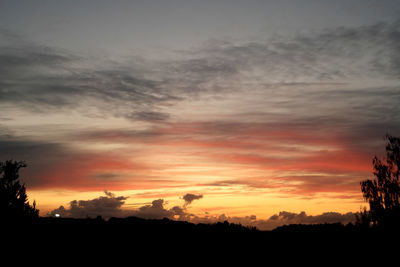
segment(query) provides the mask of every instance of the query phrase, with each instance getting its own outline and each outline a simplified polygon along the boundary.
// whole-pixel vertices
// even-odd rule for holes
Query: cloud
[[[275,37],[265,41],[259,41],[238,43],[222,42],[210,42],[200,51],[204,56],[203,61],[208,63],[208,58],[218,58],[218,65],[231,66],[225,69],[235,69],[235,72],[247,75],[252,75],[254,79],[258,76],[257,82],[264,81],[264,82],[281,83],[348,81],[348,78],[382,75],[387,78],[398,79],[400,58],[397,52],[400,41],[400,21],[392,23],[380,23],[372,25],[357,27],[342,27],[329,29],[319,32],[298,35],[294,37]],[[196,67],[197,72],[201,71],[202,67]]]
[[[188,193],[183,196],[183,199],[185,202],[183,206],[175,206],[171,208],[165,208],[165,200],[161,199],[154,200],[150,205],[146,205],[141,207],[137,210],[130,213],[134,216],[150,219],[160,219],[165,218],[183,220],[190,220],[192,215],[187,211],[187,206],[195,200],[200,199],[204,196],[202,195],[196,195]]]
[[[399,80],[399,22],[349,28],[343,27],[289,37],[275,37],[270,39],[238,42],[221,40],[211,41],[200,47],[187,50],[174,60],[159,61],[142,59],[120,62],[81,57],[61,49],[36,44],[12,32],[0,31],[0,86],[2,117],[22,121],[21,110],[28,110],[31,117],[44,112],[74,114],[89,116],[124,118],[132,122],[124,128],[111,128],[113,124],[101,128],[71,129],[63,141],[38,140],[45,128],[36,127],[36,138],[27,136],[27,130],[19,128],[19,138],[13,132],[17,127],[2,131],[0,142],[0,156],[5,159],[12,157],[28,161],[28,184],[44,188],[91,189],[108,188],[114,190],[127,186],[172,185],[174,181],[158,178],[192,174],[184,167],[208,164],[210,168],[198,168],[196,175],[217,175],[215,185],[239,184],[251,187],[281,187],[300,194],[333,190],[355,190],[360,178],[370,173],[370,160],[381,144],[377,142],[387,131],[395,135],[400,131]],[[174,160],[167,164],[163,161],[152,161],[165,151]],[[114,147],[106,152],[83,150],[86,145],[93,147]],[[217,173],[211,167],[225,168]],[[179,105],[187,102],[186,110]],[[2,124],[13,123],[1,119]],[[142,122],[147,122],[148,127],[142,127]]]
[[[312,215],[308,215],[304,212],[296,213],[283,211],[272,216],[266,220],[259,220],[252,224],[258,228],[264,230],[270,230],[283,225],[296,224],[313,224],[336,223],[340,223],[345,224],[350,223],[354,223],[356,219],[355,214],[351,212],[344,214],[339,213],[335,212],[326,212],[322,214],[313,216]]]
[[[234,95],[240,99],[250,100],[232,110],[231,114],[235,119],[248,120],[263,120],[270,119],[316,125],[331,123],[342,128],[350,125],[384,123],[383,127],[390,130],[397,125],[397,115],[400,111],[396,101],[399,97],[400,58],[397,53],[400,42],[400,21],[392,23],[383,23],[358,27],[342,27],[301,35],[240,42],[221,40],[210,41],[201,46],[180,53],[176,60],[149,60],[137,58],[128,62],[108,61],[77,56],[65,50],[36,44],[13,32],[2,30],[0,46],[0,105],[6,116],[14,109],[25,110],[31,113],[65,113],[74,110],[84,116],[111,117],[124,118],[133,122],[146,122],[156,125],[174,120],[174,105],[183,102],[220,97],[219,105]],[[379,85],[368,85],[371,78]]]
[[[197,200],[203,198],[203,195],[197,195],[189,193],[186,194],[182,197],[185,202],[184,207],[185,205],[185,207],[189,205],[195,200]]]
[[[39,141],[32,140],[28,138],[15,137],[11,130],[8,134],[0,135],[0,161],[4,161],[10,159],[27,162],[28,167],[21,170],[22,174],[21,178],[30,188],[43,186],[49,183],[49,180],[43,176],[44,172],[49,171],[63,164],[69,158],[70,154],[67,148],[58,143]]]
[[[135,121],[142,121],[159,122],[167,120],[169,117],[170,116],[166,113],[151,111],[147,111],[149,112],[142,111],[144,112],[139,112],[133,113],[129,115],[126,115],[126,117],[131,119]]]
[[[119,217],[124,216],[124,212],[121,208],[127,198],[122,196],[118,197],[108,191],[104,191],[106,196],[101,196],[97,198],[90,200],[74,200],[69,203],[69,209],[62,206],[50,212],[51,215],[59,214],[61,217],[84,218],[88,217],[93,218],[99,216],[99,215],[105,218],[115,217]]]
[[[102,216],[103,218],[107,219],[111,217],[123,217],[134,216],[147,219],[161,219],[165,218],[183,220],[190,219],[190,214],[187,213],[186,206],[174,206],[171,208],[165,208],[166,202],[162,199],[157,199],[152,201],[151,204],[147,204],[142,206],[137,209],[120,209],[124,204],[127,197],[121,196],[116,196],[112,193],[106,190],[104,192],[106,196],[102,196],[89,200],[74,200],[70,202],[68,208],[61,206],[48,213],[51,215],[59,214],[61,217],[82,218]]]
[[[267,219],[257,219],[257,215],[241,216],[227,216],[226,214],[198,216],[187,211],[187,201],[192,201],[195,199],[201,199],[201,195],[186,194],[185,204],[182,206],[174,206],[171,208],[166,208],[166,202],[162,199],[153,200],[150,204],[143,205],[137,209],[121,209],[128,197],[120,196],[116,196],[112,193],[105,190],[104,192],[106,196],[102,196],[89,200],[74,200],[70,202],[68,208],[62,206],[50,212],[49,215],[59,214],[61,217],[84,218],[94,218],[100,215],[106,219],[113,217],[123,217],[134,216],[147,219],[161,219],[166,218],[174,220],[188,221],[194,223],[213,223],[227,221],[238,224],[255,227],[261,230],[271,230],[282,225],[297,224],[313,224],[336,223],[346,224],[355,222],[356,214],[351,212],[344,214],[336,212],[328,212],[318,215],[308,215],[303,211],[298,213],[283,211],[273,215]]]
[[[195,175],[214,176],[216,181],[209,181],[195,180],[198,186],[226,186],[237,185],[245,187],[263,189],[271,189],[285,194],[308,195],[336,192],[346,195],[359,193],[359,181],[371,174],[370,162],[374,154],[382,150],[383,144],[384,127],[374,123],[354,125],[350,122],[340,122],[320,120],[303,120],[299,119],[294,121],[268,122],[235,122],[217,121],[168,123],[158,127],[141,131],[130,129],[124,130],[120,129],[99,131],[86,131],[79,135],[80,139],[89,142],[109,142],[126,145],[138,143],[170,151],[177,160],[173,165],[184,170],[188,166],[188,174],[184,172],[170,172],[171,164],[164,164],[160,161],[157,165],[158,171],[176,177],[193,174],[190,169],[194,166],[201,166]],[[386,124],[393,130],[399,129],[393,121]],[[242,171],[252,170],[246,175],[241,175]],[[207,168],[202,168],[203,164],[207,164]],[[346,125],[351,125],[350,131]],[[154,155],[148,150],[148,155]],[[104,177],[109,176],[109,171]]]
[[[304,212],[296,213],[283,211],[273,215],[267,219],[257,219],[256,215],[242,216],[228,216],[224,214],[217,215],[211,216],[196,216],[191,218],[191,222],[196,223],[213,223],[227,221],[231,223],[242,224],[240,225],[255,227],[260,230],[271,230],[276,228],[280,226],[292,224],[313,224],[336,223],[340,223],[345,224],[350,223],[354,223],[356,219],[355,214],[351,212],[344,214],[339,213],[335,212],[328,212],[318,215],[308,215]]]
[[[158,199],[153,201],[152,201],[151,205],[147,205],[140,207],[137,211],[133,211],[131,215],[135,216],[148,219],[153,219],[172,218],[176,213],[176,212],[180,213],[181,211],[176,208],[170,209],[166,209],[164,208],[164,204],[165,204],[163,199]]]
[[[0,161],[11,159],[27,162],[28,167],[21,170],[21,178],[27,185],[31,189],[63,188],[79,190],[83,188],[86,190],[100,190],[104,188],[118,189],[119,190],[131,183],[132,178],[137,186],[156,183],[162,180],[148,179],[144,173],[147,168],[144,164],[129,160],[123,151],[109,151],[105,153],[94,152],[89,150],[72,148],[66,143],[51,141],[40,141],[36,139],[25,136],[17,136],[8,128],[4,126],[4,130],[0,128]],[[142,173],[143,177],[139,179],[135,175],[135,173]]]
[[[153,161],[142,157],[141,150],[134,149],[109,151],[105,153],[69,147],[67,143],[39,141],[26,137],[16,137],[11,129],[5,128],[1,130],[3,134],[0,138],[0,156],[3,160],[11,158],[25,160],[28,164],[23,176],[29,187],[38,188],[60,188],[94,190],[104,189],[119,190],[125,186],[132,188],[146,188],[172,186],[180,182],[171,180],[162,180],[161,176],[187,175],[183,172],[177,174],[169,170],[174,166],[183,169],[187,166],[197,166],[198,162],[207,162],[208,169],[200,168],[196,175],[214,175],[215,181],[204,182],[197,180],[197,185],[229,186],[238,185],[253,188],[266,188],[297,195],[310,195],[320,192],[340,192],[345,195],[359,191],[359,181],[370,175],[370,162],[374,154],[382,150],[383,144],[378,133],[383,129],[370,121],[370,125],[352,126],[353,131],[349,133],[333,126],[299,120],[295,123],[285,122],[225,122],[217,121],[182,123],[170,123],[144,130],[130,129],[91,130],[80,132],[69,138],[88,144],[120,144],[125,147],[140,144],[146,147],[146,155],[157,156],[159,149],[173,151],[178,160],[172,164],[157,163],[157,173],[153,174],[148,171],[155,168]],[[225,168],[225,170],[253,170],[250,176],[234,172],[227,174],[227,171],[216,172],[213,168]],[[194,158],[193,162],[188,162],[189,158]],[[151,148],[158,148],[155,153]]]
[[[6,40],[0,43],[0,92],[2,96],[0,103],[4,108],[13,106],[33,112],[60,112],[73,109],[78,110],[81,114],[92,115],[88,110],[87,105],[95,109],[95,115],[123,117],[130,119],[148,120],[152,121],[166,119],[167,115],[159,111],[159,107],[166,103],[175,101],[180,98],[171,95],[161,87],[162,82],[154,79],[148,79],[144,77],[134,64],[127,66],[120,64],[115,65],[109,62],[102,62],[98,64],[92,59],[76,56],[63,50],[32,43],[21,36],[15,35],[11,38],[9,33],[0,30],[0,37]]]
[[[224,97],[224,93],[236,91],[251,92],[258,88],[281,90],[280,86],[306,87],[308,85],[323,85],[346,84],[360,79],[373,77],[382,80],[398,80],[400,72],[400,57],[397,53],[400,41],[400,22],[394,22],[351,28],[344,27],[290,37],[276,37],[268,40],[236,43],[227,41],[210,41],[201,47],[187,51],[174,60],[167,61],[143,60],[124,62],[97,61],[72,54],[64,50],[36,44],[20,36],[1,30],[0,35],[5,41],[0,43],[0,88],[2,96],[0,104],[12,104],[35,112],[75,108],[82,113],[89,112],[83,106],[97,107],[96,114],[123,117],[133,120],[162,121],[169,118],[168,112],[162,111],[166,106],[195,96],[219,94]],[[340,99],[346,99],[344,92]]]

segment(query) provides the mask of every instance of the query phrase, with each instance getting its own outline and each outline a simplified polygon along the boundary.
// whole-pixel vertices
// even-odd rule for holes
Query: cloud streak
[[[393,23],[380,23],[373,25],[351,28],[341,27],[314,33],[299,35],[293,38],[276,37],[263,42],[254,42],[238,44],[234,44],[226,41],[222,42],[211,42],[203,48],[202,53],[218,59],[220,65],[236,66],[235,72],[257,73],[257,70],[262,69],[261,75],[269,82],[283,83],[349,81],[348,79],[354,77],[359,78],[368,75],[382,75],[386,78],[398,79],[399,63],[399,58],[396,52],[400,43],[399,34],[400,24],[398,21]],[[202,69],[198,66],[196,70]]]
[[[17,35],[10,37],[1,30],[0,35],[5,41],[1,43],[0,64],[0,92],[2,96],[0,103],[6,107],[17,105],[22,109],[27,109],[31,112],[63,111],[73,108],[85,113],[83,106],[97,107],[96,113],[98,114],[147,120],[162,119],[167,116],[157,110],[159,105],[177,100],[177,97],[170,95],[161,88],[160,82],[147,79],[135,70],[135,66],[126,67],[105,62],[98,66],[89,59],[76,56],[62,50],[34,44]],[[108,112],[103,112],[106,107]]]
[[[20,36],[1,31],[2,40],[0,57],[1,93],[1,104],[22,104],[33,111],[56,110],[62,108],[78,108],[84,105],[96,106],[99,114],[105,107],[111,115],[141,120],[158,121],[168,119],[168,114],[161,111],[164,106],[195,96],[212,93],[221,94],[228,91],[242,90],[251,91],[255,88],[274,88],[281,91],[278,86],[293,85],[297,88],[307,84],[334,83],[350,83],[359,79],[371,77],[399,81],[400,60],[397,52],[400,43],[399,22],[383,23],[355,28],[344,28],[328,29],[323,32],[299,36],[292,38],[277,38],[267,41],[236,43],[225,41],[210,42],[196,50],[187,52],[188,56],[175,60],[163,62],[152,62],[144,60],[128,63],[98,62],[73,55],[63,50],[34,44]],[[324,90],[318,94],[335,94],[338,98],[337,91],[328,92]],[[352,92],[344,91],[341,100]],[[360,92],[355,92],[358,97]]]

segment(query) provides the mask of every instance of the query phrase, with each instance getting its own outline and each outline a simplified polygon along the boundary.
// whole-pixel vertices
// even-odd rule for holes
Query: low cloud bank
[[[76,218],[94,218],[100,215],[106,219],[113,217],[123,217],[134,216],[147,219],[159,219],[166,218],[174,220],[182,220],[194,223],[214,223],[227,221],[233,223],[255,227],[261,230],[271,230],[282,225],[297,224],[309,224],[340,223],[345,224],[350,223],[354,223],[356,218],[356,213],[349,212],[345,214],[334,212],[328,212],[318,215],[307,215],[304,211],[297,213],[282,211],[274,215],[267,219],[257,219],[256,215],[245,216],[241,217],[236,216],[231,217],[224,214],[218,215],[212,215],[198,216],[188,212],[187,206],[195,200],[201,199],[203,195],[186,194],[182,198],[185,203],[181,206],[174,206],[171,208],[166,208],[166,202],[162,199],[155,200],[151,203],[134,210],[124,210],[121,208],[127,198],[123,196],[116,196],[108,191],[104,191],[106,196],[101,196],[91,200],[74,200],[69,203],[69,209],[62,206],[50,212],[49,216],[56,216]]]
[[[113,217],[117,217],[122,216],[124,212],[121,208],[127,198],[128,197],[118,196],[118,197],[111,193],[105,190],[104,192],[106,196],[101,196],[97,198],[90,200],[74,200],[69,203],[69,209],[62,206],[50,212],[49,215],[55,215],[57,214],[62,217],[83,218],[89,217],[92,218],[100,215],[106,218]]]
[[[162,199],[153,200],[150,204],[144,205],[137,209],[131,210],[121,209],[127,197],[121,196],[117,196],[105,190],[105,196],[101,196],[90,200],[74,200],[70,202],[68,208],[61,206],[48,213],[49,216],[55,216],[77,218],[93,218],[99,216],[101,216],[106,219],[113,217],[120,217],[135,216],[148,219],[160,219],[165,218],[183,220],[189,220],[193,215],[188,213],[186,208],[195,200],[202,198],[202,195],[186,194],[181,198],[186,202],[181,206],[175,206],[171,208],[166,208],[165,206],[166,202]]]
[[[255,227],[260,230],[271,230],[277,227],[285,225],[294,224],[312,224],[335,223],[341,223],[343,224],[354,223],[356,219],[355,213],[350,212],[343,214],[336,212],[326,212],[322,214],[318,215],[308,215],[303,211],[299,213],[295,213],[284,211],[279,212],[279,214],[276,214],[267,219],[257,219],[256,215],[252,215],[243,217],[230,217],[223,214],[217,217],[205,218],[204,219],[200,218],[195,219],[200,222],[213,221],[211,222],[226,221],[224,220],[234,223]]]

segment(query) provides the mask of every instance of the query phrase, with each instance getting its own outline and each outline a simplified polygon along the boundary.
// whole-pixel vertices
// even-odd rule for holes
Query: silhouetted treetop
[[[27,166],[24,162],[20,162],[8,160],[4,162],[0,162],[0,217],[3,220],[20,220],[36,218],[38,217],[39,210],[36,209],[36,204],[34,201],[33,206],[29,204],[27,195],[25,185],[20,183],[19,178],[19,170],[22,168]]]
[[[382,160],[375,156],[373,159],[373,166],[375,179],[373,180],[368,179],[361,182],[361,189],[364,197],[370,206],[370,217],[375,225],[386,226],[393,226],[400,222],[400,183],[399,179],[400,165],[400,138],[389,135],[386,135],[387,144],[386,147],[386,157]]]

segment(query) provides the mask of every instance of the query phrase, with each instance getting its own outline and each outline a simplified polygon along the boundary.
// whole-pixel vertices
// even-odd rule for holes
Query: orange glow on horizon
[[[128,192],[132,195],[127,202],[148,202],[155,199],[164,198],[170,203],[179,203],[179,196],[190,190],[203,194],[204,198],[191,208],[192,212],[199,214],[219,212],[233,216],[247,216],[251,213],[261,218],[267,218],[277,212],[284,210],[300,211],[305,209],[310,215],[328,210],[337,212],[358,211],[363,202],[359,190],[359,181],[370,174],[369,155],[361,152],[350,150],[336,138],[323,137],[322,140],[309,138],[307,134],[288,133],[284,131],[271,133],[266,129],[248,131],[240,129],[238,134],[230,133],[234,138],[219,141],[207,137],[207,130],[203,124],[180,128],[178,124],[157,131],[163,135],[154,137],[144,149],[130,149],[129,145],[119,152],[97,153],[88,151],[84,155],[67,160],[50,171],[41,173],[47,182],[45,186],[32,186],[31,191],[38,204],[44,211],[54,209],[59,204],[67,205],[73,199],[89,199],[105,189],[112,191],[118,195]],[[106,141],[125,142],[115,134],[105,136]],[[52,195],[51,191],[56,189],[60,192],[66,192],[64,197]],[[96,138],[91,146],[104,141]],[[134,137],[128,143],[142,142]],[[256,138],[242,138],[241,135],[252,136]],[[152,190],[156,192],[145,195]]]

